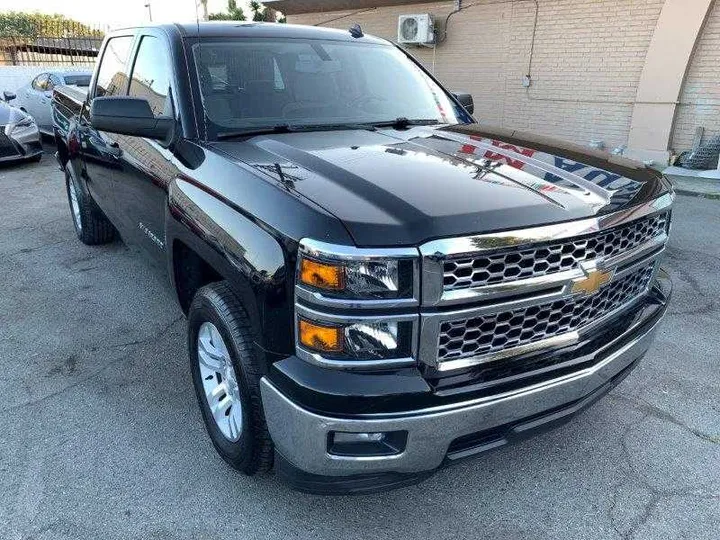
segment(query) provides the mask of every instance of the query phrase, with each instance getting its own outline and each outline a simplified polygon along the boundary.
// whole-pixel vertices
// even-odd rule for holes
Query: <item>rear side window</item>
[[[155,116],[173,116],[172,107],[169,96],[170,90],[171,67],[169,54],[162,40],[152,36],[143,36],[137,53],[132,73],[129,92],[130,96],[147,99]]]
[[[88,75],[83,74],[81,75],[65,75],[64,79],[66,85],[73,85],[83,87],[87,87],[90,85],[90,81],[91,77]]]
[[[53,89],[54,87],[59,86],[62,84],[61,80],[55,75],[50,74],[48,78],[47,84],[45,89],[49,91]]]
[[[119,94],[125,91],[127,80],[126,69],[129,54],[133,40],[133,36],[120,36],[122,37],[111,38],[108,42],[101,61],[94,94],[96,96],[110,96]]]

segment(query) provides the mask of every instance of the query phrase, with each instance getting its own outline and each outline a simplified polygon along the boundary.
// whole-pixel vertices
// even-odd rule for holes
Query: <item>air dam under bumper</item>
[[[604,387],[610,391],[614,379],[621,380],[637,360],[644,355],[651,343],[659,320],[650,327],[591,367],[562,377],[518,390],[453,405],[448,407],[409,412],[374,418],[335,418],[316,414],[300,407],[285,396],[264,377],[261,381],[261,392],[268,428],[280,456],[300,471],[314,475],[331,476],[374,475],[380,473],[396,473],[413,474],[431,471],[439,467],[446,458],[451,443],[460,437],[522,420],[575,403],[582,404]],[[331,431],[348,432],[381,432],[406,431],[408,435],[405,449],[396,455],[364,457],[332,455],[328,452],[328,436]]]

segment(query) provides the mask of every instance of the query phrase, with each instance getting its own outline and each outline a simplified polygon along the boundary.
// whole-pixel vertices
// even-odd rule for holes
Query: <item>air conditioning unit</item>
[[[426,44],[432,44],[434,41],[434,33],[433,20],[431,14],[417,14],[413,15],[400,15],[398,21],[398,34],[397,41],[401,44],[415,44],[419,45]]]

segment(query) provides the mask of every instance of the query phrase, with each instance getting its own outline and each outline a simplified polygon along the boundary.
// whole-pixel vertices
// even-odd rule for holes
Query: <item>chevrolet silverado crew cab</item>
[[[197,23],[118,30],[106,36],[87,95],[61,87],[54,94],[55,135],[75,231],[82,242],[97,245],[118,238],[138,246],[165,269],[186,318],[190,370],[208,434],[221,457],[247,475],[274,468],[281,477],[298,489],[323,493],[361,492],[407,485],[456,460],[490,450],[562,422],[598,399],[632,371],[649,347],[668,302],[672,285],[659,265],[670,231],[672,190],[661,174],[633,161],[541,136],[474,122],[471,96],[450,93],[406,51],[354,28],[350,31],[277,24]]]

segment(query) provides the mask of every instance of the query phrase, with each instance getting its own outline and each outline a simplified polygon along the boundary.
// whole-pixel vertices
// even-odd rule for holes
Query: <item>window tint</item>
[[[49,75],[47,83],[44,90],[48,91],[52,90],[55,86],[60,86],[62,83],[60,79],[55,75],[50,74],[52,75]]]
[[[48,75],[46,74],[40,74],[32,81],[31,85],[33,89],[42,91],[43,89],[44,91],[47,81]]]
[[[131,36],[124,36],[110,39],[103,54],[97,79],[94,96],[115,95],[125,91],[127,81],[126,66],[133,39]]]
[[[130,85],[129,95],[147,99],[155,116],[172,116],[172,106],[168,97],[170,85],[170,59],[164,43],[159,39],[152,36],[144,36],[139,46],[133,69]]]
[[[302,125],[391,122],[400,117],[440,124],[454,124],[464,120],[446,92],[400,51],[391,46],[338,41],[290,39],[284,40],[244,39],[235,41],[207,40],[193,47],[203,104],[211,132],[219,133],[244,128],[264,127],[287,123]]]
[[[79,75],[67,75],[64,77],[65,81],[65,84],[70,85],[74,85],[82,87],[89,87],[91,78],[90,75],[81,74]]]

